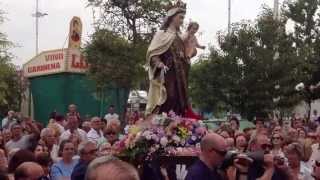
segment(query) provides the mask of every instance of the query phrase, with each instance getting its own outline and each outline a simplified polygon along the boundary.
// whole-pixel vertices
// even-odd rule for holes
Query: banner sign
[[[71,49],[63,49],[48,51],[43,52],[38,55],[25,64],[24,64],[23,68],[24,76],[27,77],[33,77],[47,75],[60,73],[65,72],[81,73],[85,73],[88,68],[88,64],[87,63],[81,54],[80,50],[78,49],[73,49],[69,48]]]

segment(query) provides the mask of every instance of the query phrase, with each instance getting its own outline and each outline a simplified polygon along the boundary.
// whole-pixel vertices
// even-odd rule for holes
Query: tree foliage
[[[150,38],[150,36],[153,32],[155,28],[159,27],[164,16],[165,16],[167,5],[173,0],[92,0],[91,5],[100,7],[101,16],[96,24],[98,28],[107,28],[131,41],[135,42],[134,43],[146,38]]]
[[[19,78],[17,70],[17,67],[11,63],[12,57],[10,53],[8,51],[10,47],[12,47],[13,44],[8,40],[6,35],[2,32],[0,32],[0,113],[1,115],[5,115],[8,110],[11,109],[18,110],[20,105],[20,91]],[[0,25],[3,23],[4,19],[4,14],[1,10],[0,13]]]
[[[166,12],[166,7],[171,0],[90,0],[90,5],[100,10],[100,16],[95,25],[96,32],[92,35],[91,41],[87,43],[84,51],[90,64],[89,76],[96,81],[99,86],[106,86],[110,83],[116,86],[132,88],[133,87],[146,87],[146,73],[143,68],[147,47],[154,33],[155,29],[159,27]]]
[[[139,76],[139,74],[142,70],[141,63],[137,62],[137,59],[140,59],[139,55],[141,54],[140,50],[145,48],[138,46],[134,46],[127,40],[108,30],[99,30],[93,34],[90,43],[88,43],[84,49],[84,54],[87,60],[90,65],[89,72],[90,77],[97,83],[98,88],[112,87],[116,87],[131,88],[134,84]]]
[[[191,73],[191,90],[194,100],[199,103],[200,107],[207,109],[214,109],[237,112],[250,119],[255,115],[266,114],[277,108],[287,109],[296,104],[300,99],[299,95],[295,92],[294,87],[299,81],[300,61],[296,56],[293,39],[290,35],[286,34],[286,18],[282,18],[280,21],[274,20],[271,9],[265,7],[255,22],[244,21],[233,24],[231,33],[227,34],[222,32],[218,33],[219,49],[212,49],[208,60],[194,66]]]
[[[311,90],[310,87],[312,85],[316,85],[320,80],[320,21],[319,6],[320,0],[298,0],[291,3],[288,3],[285,12],[286,17],[293,22],[294,26],[294,31],[292,34],[295,43],[296,51],[297,58],[302,60],[304,63],[301,64],[301,82],[305,83],[306,88],[303,92],[304,100],[310,105],[313,100],[320,98],[320,90]]]

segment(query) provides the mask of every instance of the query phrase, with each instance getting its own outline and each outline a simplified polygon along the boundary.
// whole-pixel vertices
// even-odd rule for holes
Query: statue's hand
[[[160,62],[157,67],[163,70],[165,74],[169,69],[164,63]]]

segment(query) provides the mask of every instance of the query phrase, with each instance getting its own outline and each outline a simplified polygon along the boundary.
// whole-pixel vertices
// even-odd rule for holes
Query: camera
[[[242,153],[235,151],[229,151],[226,155],[220,167],[220,168],[224,170],[233,165],[235,160],[237,159],[237,163],[244,166],[248,166],[253,163],[257,164],[258,165],[263,165],[264,159],[264,152],[262,151],[254,152]]]

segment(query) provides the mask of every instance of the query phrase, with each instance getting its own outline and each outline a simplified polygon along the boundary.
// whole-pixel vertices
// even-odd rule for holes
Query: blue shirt
[[[85,178],[86,171],[88,166],[88,163],[80,160],[79,162],[74,168],[71,176],[71,180],[84,180]]]
[[[191,166],[188,170],[188,172],[185,180],[222,180],[222,177],[218,174],[216,170],[211,170],[205,163],[200,160],[199,160]]]
[[[71,177],[72,172],[74,168],[78,162],[79,161],[78,159],[74,159],[70,164],[65,164],[62,159],[56,163],[53,164],[51,168],[51,180],[58,180],[62,178],[60,177]]]

